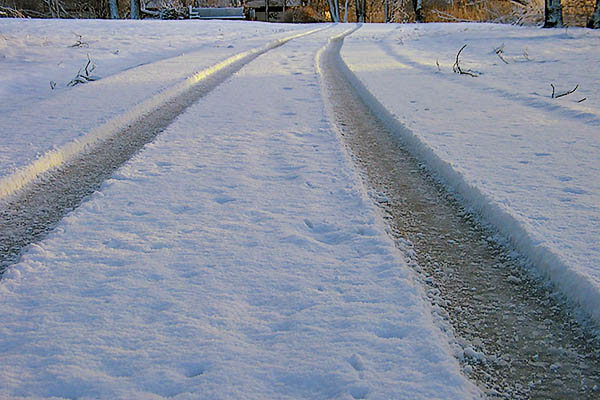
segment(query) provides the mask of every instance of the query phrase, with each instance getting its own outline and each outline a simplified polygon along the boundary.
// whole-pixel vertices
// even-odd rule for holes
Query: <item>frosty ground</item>
[[[314,57],[329,39],[354,27],[339,25],[293,40],[262,55],[193,106],[41,242],[31,246],[0,282],[0,351],[2,363],[0,394],[6,397],[199,398],[466,398],[480,395],[461,373],[448,339],[433,322],[419,284],[385,232],[385,225],[369,200],[328,116]],[[349,76],[391,126],[395,124],[416,153],[471,206],[487,218],[572,299],[597,319],[600,301],[598,229],[599,108],[597,66],[600,35],[590,30],[548,31],[492,25],[365,25],[345,39],[342,55],[350,70]],[[136,110],[142,115],[165,98],[160,96],[192,75],[236,54],[323,26],[213,22],[39,21],[1,20],[2,115],[0,191],[5,198],[47,169],[69,160],[66,148],[98,131],[108,134]],[[90,54],[100,80],[71,88],[66,85]],[[481,74],[476,78],[452,73],[457,49],[468,43],[461,63]],[[550,82],[559,88],[580,85],[573,95],[550,99]],[[504,42],[506,64],[493,51]]]

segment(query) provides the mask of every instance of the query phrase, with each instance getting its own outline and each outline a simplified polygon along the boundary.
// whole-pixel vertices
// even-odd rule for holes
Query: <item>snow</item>
[[[598,73],[600,32],[586,29],[550,30],[486,24],[428,24],[424,25],[366,25],[345,40],[341,53],[350,78],[377,112],[398,134],[415,154],[473,209],[491,223],[531,260],[534,266],[554,283],[567,297],[575,302],[600,323],[600,148],[600,97],[600,77]],[[478,77],[454,74],[452,69],[458,50],[467,44],[460,58],[461,69],[477,71]],[[552,83],[559,93],[580,86],[572,95],[551,99]],[[493,51],[503,45],[505,64]]]
[[[211,73],[252,52],[265,47],[271,47],[281,41],[316,28],[296,25],[277,26],[261,24],[247,24],[243,30],[237,22],[157,21],[49,21],[7,20],[2,22],[0,41],[2,73],[0,77],[0,98],[12,100],[0,103],[0,124],[3,128],[5,145],[0,148],[0,199],[13,193],[48,169],[58,166],[93,142],[111,135],[118,129],[152,110]],[[69,87],[68,82],[86,65],[88,55],[96,66],[93,74],[103,78],[92,84]],[[86,46],[70,47],[79,41],[84,42]],[[53,91],[50,86],[51,81],[57,84]]]
[[[391,242],[326,113],[314,57],[329,39],[353,27],[202,21],[75,21],[0,19],[0,200],[30,181],[201,81],[211,72],[257,52],[266,52],[192,107],[75,211],[71,212],[45,240],[30,246],[20,263],[11,267],[0,282],[0,398],[63,398],[474,398],[480,394],[461,373],[448,338],[435,320],[440,309],[429,305],[409,266],[411,254],[401,255]],[[600,323],[600,136],[599,32],[583,29],[548,30],[485,24],[364,25],[345,39],[342,54],[348,76],[372,107],[444,183],[504,235],[571,299]],[[85,64],[89,53],[100,81],[72,87],[66,85]],[[476,78],[451,72],[457,51],[465,44],[460,66],[478,73]],[[572,95],[552,99],[551,83],[561,92],[580,86]],[[465,356],[485,361],[484,355],[471,348]],[[493,50],[502,46],[505,63]],[[71,47],[79,38],[88,45]]]
[[[30,246],[19,263],[9,268],[0,282],[0,360],[0,398],[93,398],[162,399],[368,398],[455,399],[476,398],[481,394],[461,373],[448,339],[434,321],[431,309],[414,274],[385,231],[385,224],[370,200],[326,112],[314,58],[328,39],[348,29],[340,25],[292,40],[263,54],[190,108],[40,242]],[[83,86],[45,93],[4,86],[5,93],[28,107],[7,111],[14,120],[4,132],[3,157],[14,166],[2,171],[6,175],[35,161],[31,154],[46,154],[52,146],[59,149],[81,136],[85,137],[109,118],[117,118],[156,96],[156,90],[169,91],[197,72],[236,54],[315,27],[261,24],[197,23],[201,32],[220,29],[224,43],[235,43],[234,51],[208,45],[201,51],[144,65],[138,73],[126,66],[137,62],[136,51],[147,49],[146,62],[170,56],[159,51],[180,29],[178,25],[74,21],[1,21],[2,33],[11,28],[11,42],[26,48],[48,31],[75,31],[87,37],[87,28],[94,27],[95,37],[122,38],[118,48],[124,62],[113,64],[112,75]],[[21,71],[39,73],[47,81],[52,72],[20,60]],[[30,57],[52,64],[61,54],[48,49]],[[130,28],[154,44],[125,43]],[[32,151],[12,130],[21,127],[36,150]]]

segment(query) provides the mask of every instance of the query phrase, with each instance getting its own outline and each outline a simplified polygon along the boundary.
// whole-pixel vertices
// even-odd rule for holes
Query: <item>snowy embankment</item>
[[[600,78],[597,67],[600,63],[600,32],[583,29],[551,30],[482,24],[429,24],[425,25],[367,25],[346,39],[342,51],[342,57],[356,86],[379,114],[404,140],[413,152],[433,170],[472,207],[509,238],[533,263],[571,299],[580,305],[600,324],[600,125]],[[477,77],[452,73],[457,52],[464,44],[468,44],[460,56],[460,68],[472,71]],[[555,85],[557,94],[578,87],[574,93],[553,99],[551,84]]]
[[[20,263],[11,267],[0,282],[0,360],[0,398],[26,397],[183,399],[358,398],[463,399],[477,397],[479,392],[462,376],[445,338],[433,321],[419,284],[385,232],[384,225],[366,194],[328,119],[315,66],[315,53],[332,37],[347,28],[340,26],[292,41],[257,58],[193,106],[66,219],[43,241],[30,247]]]
[[[2,20],[0,24],[0,98],[0,122],[3,144],[0,150],[0,199],[15,192],[40,174],[62,163],[85,149],[87,145],[110,136],[136,119],[150,112],[215,72],[256,52],[271,48],[292,37],[321,27],[316,26],[248,24],[206,21],[201,23],[194,21],[60,21]],[[90,58],[89,75],[99,77],[98,81],[73,87],[68,84],[88,62]]]

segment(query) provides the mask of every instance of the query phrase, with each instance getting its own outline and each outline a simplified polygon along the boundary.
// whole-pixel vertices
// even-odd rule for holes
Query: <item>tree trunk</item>
[[[423,13],[422,0],[412,0],[413,8],[413,9],[415,13],[415,21],[419,23],[421,23],[425,22],[424,14]]]
[[[344,13],[344,23],[347,23],[348,21],[348,8],[349,0],[345,0]]]
[[[587,27],[590,28],[596,29],[600,29],[600,0],[596,0],[596,3],[594,11],[587,24]]]
[[[328,0],[328,4],[331,18],[332,22],[336,23],[340,22],[339,17],[338,4],[337,0]]]
[[[563,26],[562,9],[561,0],[545,0],[545,19],[544,28],[560,28]]]
[[[384,0],[384,23],[388,23],[389,21],[389,0]]]
[[[269,22],[269,0],[265,0],[265,22]]]
[[[140,19],[140,0],[131,0],[130,3],[130,18],[133,19]]]
[[[109,10],[110,18],[113,19],[119,19],[119,15],[118,10],[117,0],[109,0]]]
[[[365,23],[366,11],[366,0],[356,0],[356,12],[357,22],[361,23]]]

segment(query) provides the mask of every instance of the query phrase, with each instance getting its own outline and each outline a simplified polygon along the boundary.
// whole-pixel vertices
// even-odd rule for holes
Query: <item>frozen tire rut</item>
[[[169,98],[167,93],[153,102],[162,102],[159,106],[144,114],[132,123],[126,124],[105,139],[92,143],[67,162],[38,177],[24,187],[4,200],[0,198],[0,279],[6,267],[17,262],[26,246],[39,240],[67,213],[79,205],[85,197],[96,191],[106,179],[145,145],[153,140],[182,113],[192,104],[207,94],[246,65],[261,55],[296,38],[311,34],[322,29],[316,29],[278,40],[267,45],[232,57],[190,78],[193,83],[188,83],[189,88],[178,93],[174,87],[175,94]]]
[[[490,397],[552,399],[575,398],[598,398],[600,383],[600,348],[593,334],[581,326],[560,297],[528,274],[522,260],[510,248],[498,243],[493,232],[479,224],[406,150],[396,137],[373,114],[344,77],[347,72],[339,56],[342,40],[333,41],[321,59],[323,79],[337,125],[375,200],[383,211],[399,247],[408,255],[427,286],[434,312],[454,333],[463,351],[461,355],[464,372],[479,383]]]

